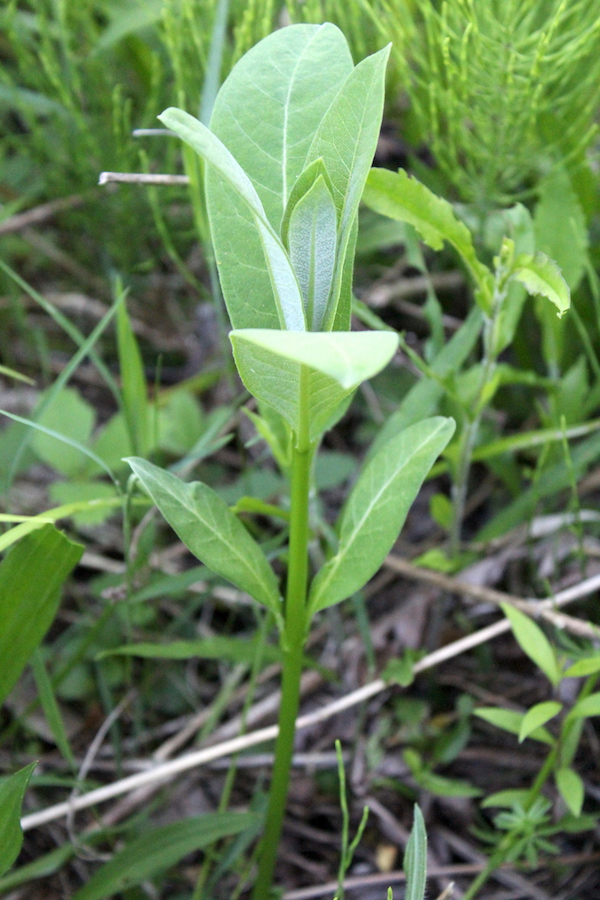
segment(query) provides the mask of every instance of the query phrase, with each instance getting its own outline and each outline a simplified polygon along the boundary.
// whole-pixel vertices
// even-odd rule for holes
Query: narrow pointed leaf
[[[79,560],[83,552],[83,546],[72,542],[51,525],[47,524],[24,537],[11,551],[0,565],[0,650],[0,704],[6,699],[34,651],[43,639],[56,614],[60,600],[60,587]]]
[[[12,865],[16,859],[21,849],[23,838],[20,822],[23,799],[28,782],[37,763],[32,763],[3,781],[0,785],[0,875],[4,874]]]
[[[107,863],[95,872],[87,883],[73,895],[73,900],[102,900],[120,894],[170,868],[192,852],[210,845],[224,837],[252,828],[256,822],[256,815],[252,813],[228,813],[209,814],[186,819],[142,833],[131,841]]]
[[[436,195],[414,177],[409,177],[402,168],[396,174],[388,170],[374,168],[369,175],[363,197],[365,204],[383,215],[409,223],[416,229],[424,242],[434,250],[440,250],[446,240],[460,255],[475,281],[478,289],[477,300],[486,313],[491,307],[492,275],[488,268],[477,259],[470,231],[456,216],[450,203]]]
[[[545,725],[548,721],[556,716],[562,709],[562,704],[555,701],[548,701],[537,704],[530,708],[524,716],[520,726],[519,739],[520,743],[532,734],[539,727]]]
[[[321,121],[308,155],[308,163],[321,157],[331,180],[338,217],[338,252],[331,306],[325,326],[329,330],[333,326],[348,266],[352,263],[354,251],[354,231],[359,205],[375,152],[381,126],[385,87],[385,72],[391,44],[361,61],[349,75]],[[342,299],[347,306],[350,298],[345,295]]]
[[[405,900],[424,900],[427,875],[427,836],[423,817],[419,806],[415,804],[414,811],[413,827],[406,848],[403,864],[403,870],[406,876],[406,885]]]
[[[513,277],[522,283],[531,294],[537,294],[545,297],[556,306],[561,318],[570,306],[570,290],[562,275],[560,268],[555,262],[540,251],[534,255],[528,254],[521,254],[515,259]]]
[[[575,704],[569,713],[569,718],[585,718],[600,715],[600,692],[596,692],[576,702]]]
[[[521,713],[517,711],[493,707],[481,707],[474,710],[473,714],[495,726],[515,735],[519,736],[523,720],[525,714]],[[529,737],[544,743],[551,745],[555,745],[555,740],[545,728],[542,726],[529,734]]]
[[[292,330],[305,330],[305,325],[300,290],[286,252],[277,233],[267,219],[262,203],[251,181],[226,146],[207,128],[198,120],[184,111],[170,107],[158,118],[169,128],[177,134],[199,154],[208,164],[216,169],[245,207],[259,236],[265,263],[277,309],[280,326]]]
[[[454,432],[455,422],[440,416],[417,423],[386,443],[364,468],[349,497],[340,517],[338,551],[316,575],[310,590],[309,606],[312,613],[341,601],[361,588],[377,571],[396,540],[410,508],[425,478],[438,455],[442,452]]]
[[[504,613],[509,620],[515,637],[521,648],[542,671],[553,685],[557,685],[561,679],[562,675],[554,649],[539,626],[528,616],[510,604],[504,603],[500,605]]]
[[[308,329],[312,331],[320,331],[326,317],[336,261],[337,225],[336,211],[331,194],[323,177],[319,176],[311,188],[296,204],[290,217],[288,235],[288,243],[291,262],[299,283],[304,303],[305,317]]]
[[[570,811],[574,816],[579,817],[582,809],[585,793],[584,783],[579,775],[571,767],[561,767],[555,773],[555,781],[558,790]]]
[[[192,553],[208,567],[270,609],[279,620],[281,616],[280,595],[275,575],[260,547],[218,494],[202,482],[185,483],[174,475],[142,459],[130,457],[127,461],[145,489],[175,532]]]

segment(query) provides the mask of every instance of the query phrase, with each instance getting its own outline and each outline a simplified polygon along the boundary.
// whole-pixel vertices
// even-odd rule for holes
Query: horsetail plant
[[[382,370],[393,357],[399,339],[393,331],[350,333],[351,285],[359,203],[375,151],[382,115],[388,46],[354,66],[344,36],[334,25],[292,25],[268,36],[239,60],[217,95],[209,129],[184,111],[169,108],[159,119],[198,153],[206,165],[207,206],[222,289],[233,330],[230,335],[236,365],[244,385],[258,401],[259,414],[252,417],[291,486],[285,599],[281,596],[278,578],[258,543],[215,491],[201,482],[190,484],[140,458],[129,459],[132,470],[180,538],[203,563],[271,610],[279,630],[283,663],[279,727],[266,821],[259,853],[259,868],[253,891],[254,900],[265,900],[271,889],[288,788],[305,643],[313,615],[357,592],[375,573],[395,541],[424,478],[453,433],[454,421],[439,416],[419,422],[384,444],[363,468],[337,521],[335,547],[323,539],[326,561],[316,573],[309,571],[309,543],[322,538],[311,526],[309,507],[314,459],[323,434],[341,418],[359,384]]]

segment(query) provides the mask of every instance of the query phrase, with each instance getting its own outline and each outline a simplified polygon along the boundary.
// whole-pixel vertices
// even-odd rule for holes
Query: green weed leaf
[[[127,461],[145,489],[173,529],[194,555],[208,567],[270,609],[281,624],[281,600],[275,575],[260,547],[216,492],[201,482],[185,483],[174,475],[140,458],[129,458]]]
[[[254,826],[257,818],[253,813],[228,813],[214,813],[187,819],[148,831],[133,839],[107,863],[99,869],[81,889],[75,893],[72,900],[101,900],[126,891],[130,888],[167,870],[193,851],[203,848],[224,837],[239,833]]]
[[[344,292],[344,282],[348,268],[353,266],[356,220],[360,201],[375,152],[381,126],[385,86],[385,73],[391,45],[361,61],[351,72],[322,119],[308,154],[307,162],[321,158],[331,180],[338,219],[338,252],[331,306],[324,327],[328,329],[344,330],[349,328],[351,295],[349,291]]]
[[[184,111],[170,107],[158,117],[165,125],[176,133],[200,155],[208,164],[216,169],[250,214],[253,231],[258,234],[277,310],[277,321],[281,328],[302,331],[306,329],[300,290],[285,249],[277,233],[268,220],[260,199],[250,179],[225,145],[207,128],[198,120]],[[256,293],[247,285],[247,296],[252,296]]]
[[[520,254],[515,258],[512,277],[521,282],[531,294],[544,296],[557,307],[559,317],[563,316],[570,306],[570,293],[569,288],[557,264],[542,252],[538,252],[534,255],[528,254]]]
[[[547,701],[535,705],[529,709],[522,719],[519,734],[519,742],[521,742],[539,727],[543,725],[558,714],[562,709],[562,704],[555,701]]]
[[[224,82],[215,101],[210,128],[228,148],[247,174],[259,197],[270,225],[278,232],[297,179],[306,168],[308,151],[320,121],[354,67],[345,38],[334,25],[296,25],[274,32],[242,57]],[[276,328],[281,326],[261,243],[246,205],[216,168],[209,168],[206,176],[207,198],[212,234],[222,287],[233,328]]]
[[[316,575],[310,590],[309,606],[311,614],[339,602],[357,591],[375,574],[394,543],[416,496],[434,461],[446,446],[454,431],[455,423],[450,418],[434,417],[409,427],[397,437],[387,441],[375,456],[366,464],[345,505],[339,520],[339,547],[337,552]]]
[[[571,767],[563,767],[556,770],[554,775],[557,788],[564,801],[572,814],[577,817],[581,814],[585,793],[584,784],[580,776]]]
[[[562,673],[554,649],[539,626],[528,616],[510,604],[502,603],[501,607],[505,615],[509,619],[515,637],[521,648],[546,676],[555,687],[561,679]]]
[[[304,365],[309,369],[308,380],[310,431],[311,440],[315,440],[342,414],[351,395],[360,383],[378,373],[390,360],[397,346],[397,335],[392,332],[285,332],[267,329],[244,329],[231,332],[230,336],[237,368],[246,387],[256,397],[276,410],[296,433],[300,427],[300,392],[301,370]]]
[[[0,784],[0,875],[4,874],[12,865],[16,859],[22,846],[23,836],[20,824],[21,811],[24,794],[36,764],[32,763],[9,777]]]
[[[564,677],[583,677],[600,672],[600,655],[598,656],[585,658],[578,660],[565,670]]]
[[[477,259],[470,231],[456,216],[450,203],[436,195],[424,185],[401,169],[396,173],[383,169],[373,168],[370,173],[365,188],[363,200],[368,206],[381,214],[409,223],[417,230],[425,243],[435,250],[441,250],[445,241],[449,242],[459,254],[476,282],[478,304],[488,313],[491,308],[492,275],[488,268]]]
[[[424,900],[427,874],[427,836],[423,817],[419,806],[415,803],[414,810],[413,827],[406,848],[403,863],[403,870],[406,876],[406,887],[405,900]]]
[[[493,707],[481,707],[474,710],[473,714],[495,726],[515,735],[520,736],[522,724],[525,714],[516,711]],[[548,731],[544,727],[539,727],[528,735],[531,738],[547,744],[554,745],[554,739]]]
[[[304,303],[305,316],[308,330],[317,332],[321,330],[326,317],[336,261],[337,229],[336,209],[331,194],[323,177],[319,176],[310,189],[295,205],[289,220],[288,241],[290,258],[299,283]]]
[[[60,600],[60,587],[81,557],[84,547],[68,539],[52,525],[47,524],[23,538],[10,552],[0,566],[0,678],[0,703],[4,702],[36,648],[40,644],[55,616]]]
[[[586,718],[600,715],[600,692],[596,692],[576,702],[575,704],[569,712],[568,717],[571,718]]]

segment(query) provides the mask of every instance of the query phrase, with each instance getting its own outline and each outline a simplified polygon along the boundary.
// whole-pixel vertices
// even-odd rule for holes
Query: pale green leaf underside
[[[300,390],[302,367],[308,367],[307,391],[310,439],[315,440],[336,422],[345,410],[353,392],[360,383],[378,373],[389,361],[397,347],[397,336],[391,332],[340,332],[304,333],[259,329],[245,329],[231,332],[230,336],[237,368],[246,387],[258,400],[274,408],[297,434],[301,428]]]
[[[559,317],[565,314],[570,305],[570,291],[558,265],[551,259],[541,252],[537,252],[534,256],[530,254],[521,254],[515,259],[513,276],[525,286],[530,293],[542,295],[552,302],[557,308]]]
[[[265,329],[245,329],[230,332],[230,338],[234,347],[244,343],[254,344],[277,356],[306,366],[331,377],[345,389],[353,389],[382,370],[391,359],[398,345],[398,336],[393,332],[325,332],[315,333],[283,332]]]
[[[281,613],[281,601],[276,577],[261,549],[222,499],[210,488],[201,482],[185,483],[174,475],[140,458],[129,458],[127,462],[168,523],[191,552],[205,565],[267,607],[280,619]]]
[[[339,550],[318,573],[312,583],[309,598],[309,608],[312,613],[339,602],[357,591],[376,573],[395,541],[411,506],[423,482],[435,460],[449,442],[456,426],[453,420],[441,417],[433,417],[409,427],[398,436],[387,441],[366,465],[354,487],[342,512],[339,527]]]
[[[261,244],[264,262],[276,304],[280,325],[291,330],[305,330],[305,324],[300,290],[286,252],[276,231],[269,222],[259,197],[251,181],[227,147],[197,119],[180,109],[169,108],[158,117],[165,125],[177,134],[188,144],[211,166],[217,170],[250,214]]]
[[[478,300],[489,313],[491,284],[491,273],[477,258],[469,230],[456,216],[450,203],[436,195],[424,185],[401,169],[396,173],[387,170],[374,168],[369,175],[362,200],[371,208],[383,215],[409,223],[418,231],[423,241],[435,250],[441,250],[445,241],[449,242],[461,256],[475,280],[479,291]]]

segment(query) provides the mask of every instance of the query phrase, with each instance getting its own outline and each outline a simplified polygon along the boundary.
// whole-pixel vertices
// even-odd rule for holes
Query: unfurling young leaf
[[[531,294],[538,294],[544,296],[556,306],[561,318],[570,306],[570,291],[558,265],[542,252],[538,252],[534,255],[528,254],[519,254],[514,261],[513,277],[524,285]]]

